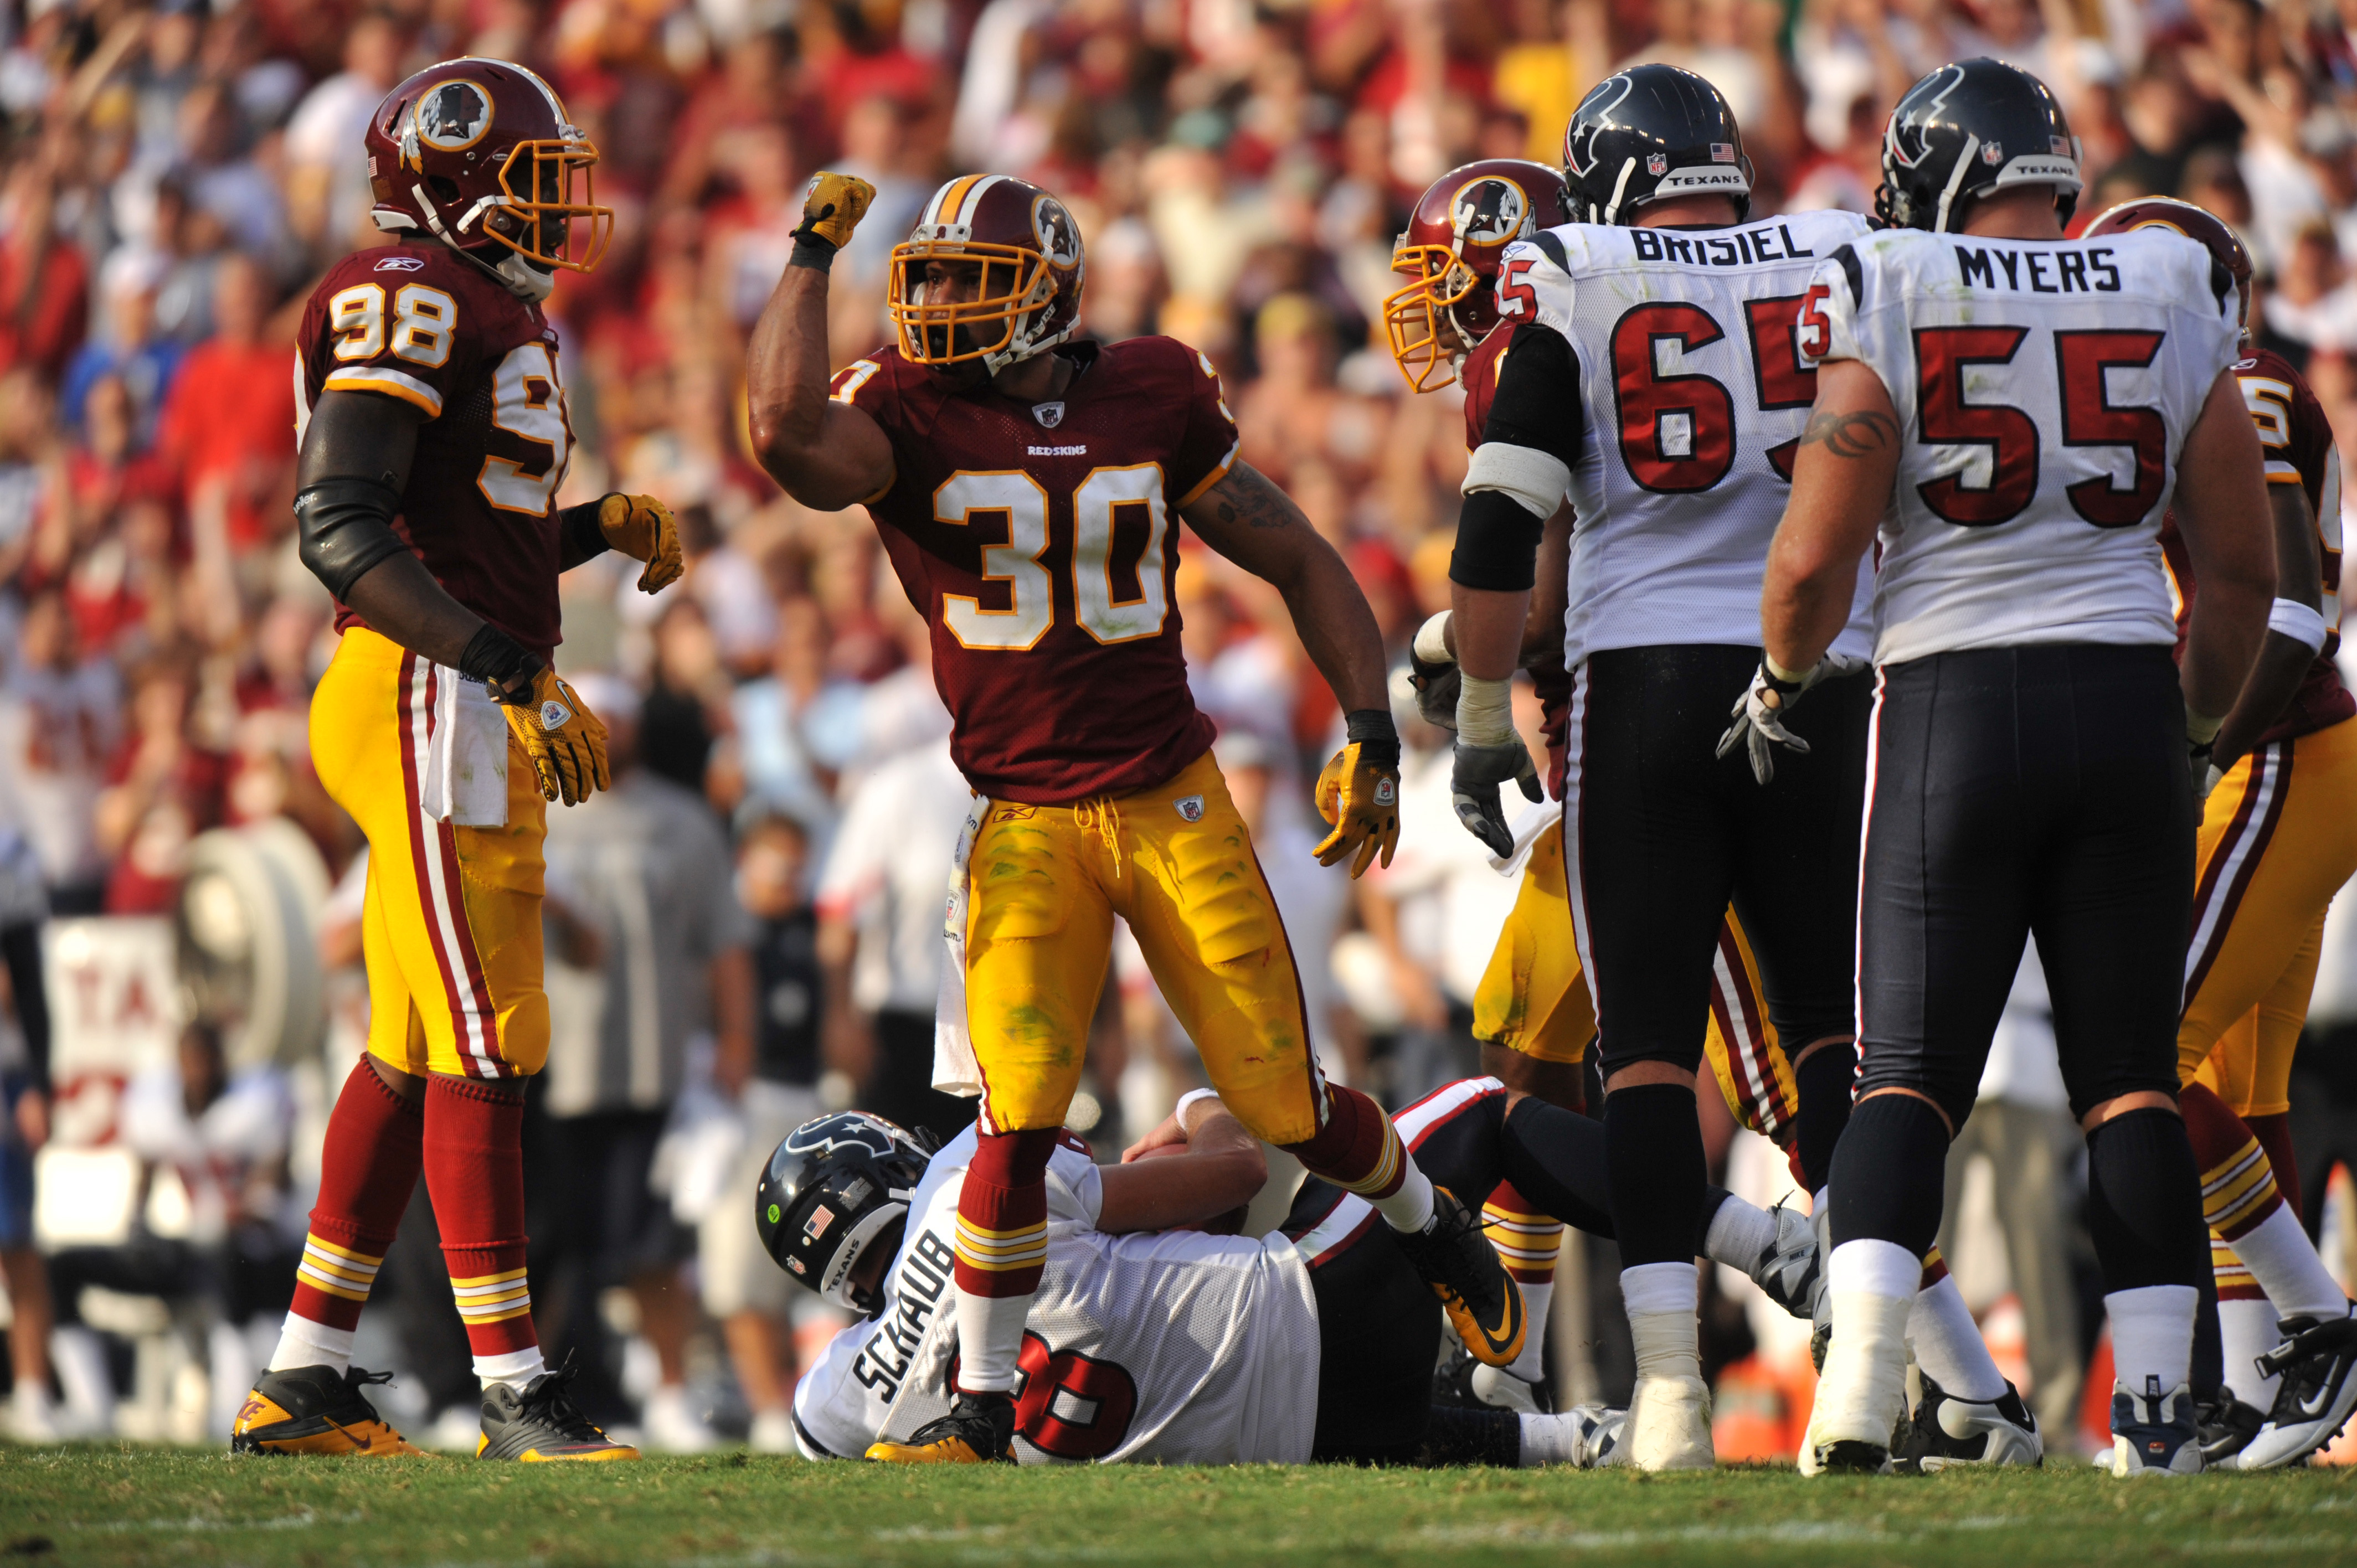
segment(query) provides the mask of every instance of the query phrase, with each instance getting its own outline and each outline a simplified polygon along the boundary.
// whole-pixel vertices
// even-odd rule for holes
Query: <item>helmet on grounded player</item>
[[[2173,198],[2155,197],[2118,204],[2096,217],[2082,233],[2083,240],[2148,228],[2162,228],[2201,242],[2233,279],[2239,296],[2238,321],[2247,335],[2253,264],[2248,250],[2231,225],[2201,207]]]
[[[936,367],[978,360],[989,374],[1052,349],[1068,338],[1077,327],[1086,263],[1079,227],[1062,203],[1046,190],[1009,176],[984,175],[954,178],[934,193],[908,238],[890,253],[887,304],[905,358]],[[973,278],[973,298],[954,298],[966,276]]]
[[[554,91],[531,70],[502,60],[466,58],[434,65],[397,85],[376,108],[364,137],[378,228],[429,234],[482,264],[521,296],[537,299],[546,295],[554,268],[587,272],[597,265],[610,241],[614,212],[595,203],[591,172],[600,155],[581,130],[570,124]]]
[[[1486,159],[1465,165],[1441,177],[1424,192],[1395,244],[1391,269],[1410,280],[1383,299],[1383,319],[1394,360],[1415,392],[1437,390],[1457,381],[1464,357],[1497,323],[1494,286],[1507,245],[1569,220],[1561,174],[1538,163],[1516,159]]]
[[[1564,177],[1574,220],[1626,225],[1635,209],[1647,201],[1695,195],[1726,195],[1735,201],[1738,220],[1749,215],[1752,171],[1734,114],[1716,86],[1694,72],[1663,63],[1629,67],[1600,82],[1581,100],[1566,129]]]
[[[825,1298],[861,1313],[873,1313],[882,1303],[880,1293],[854,1284],[850,1276],[866,1250],[904,1218],[931,1155],[931,1140],[869,1113],[845,1111],[815,1118],[791,1133],[771,1155],[755,1193],[757,1230],[766,1249],[780,1266]]]
[[[1882,145],[1882,185],[1875,196],[1876,215],[1890,226],[1955,231],[1971,199],[2017,186],[2040,184],[2053,186],[2059,221],[2068,224],[2081,189],[2080,147],[2052,91],[2039,78],[2000,60],[1982,58],[1942,66],[1917,81],[1901,99],[1888,121]]]

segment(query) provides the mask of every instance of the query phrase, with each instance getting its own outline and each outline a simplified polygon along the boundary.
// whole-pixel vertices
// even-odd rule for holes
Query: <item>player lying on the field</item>
[[[1443,1320],[1436,1299],[1367,1200],[1314,1177],[1303,1186],[1282,1230],[1258,1239],[1232,1235],[1266,1174],[1258,1144],[1213,1094],[1199,1090],[1116,1165],[1098,1166],[1068,1133],[1049,1162],[1049,1223],[1044,1273],[1022,1336],[1015,1459],[1191,1463],[1611,1464],[1622,1413],[1587,1406],[1564,1414],[1434,1407],[1431,1391]],[[814,1290],[868,1316],[838,1334],[796,1388],[797,1442],[809,1458],[853,1457],[916,1430],[948,1409],[959,1347],[951,1288],[958,1200],[975,1151],[971,1130],[932,1155],[881,1118],[848,1112],[813,1120],[780,1144],[756,1197],[758,1223],[774,1258]],[[1397,1128],[1435,1178],[1474,1203],[1503,1180],[1581,1228],[1609,1236],[1600,1125],[1484,1078],[1450,1084],[1398,1115]],[[1815,1262],[1805,1219],[1714,1192],[1699,1250],[1747,1272],[1790,1310],[1804,1310]]]

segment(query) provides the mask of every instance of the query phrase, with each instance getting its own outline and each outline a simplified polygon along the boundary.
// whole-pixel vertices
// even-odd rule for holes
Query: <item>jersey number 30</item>
[[[1074,531],[1070,573],[1077,621],[1099,644],[1114,644],[1158,635],[1166,623],[1169,601],[1164,565],[1168,520],[1159,463],[1092,470],[1071,497]],[[933,507],[937,522],[970,528],[996,526],[1003,540],[981,547],[980,575],[986,584],[1004,584],[1003,607],[985,604],[980,596],[943,594],[942,621],[963,647],[972,650],[1022,650],[1035,646],[1054,623],[1054,581],[1041,559],[1049,544],[1049,494],[1029,474],[1019,470],[956,472],[935,490]]]

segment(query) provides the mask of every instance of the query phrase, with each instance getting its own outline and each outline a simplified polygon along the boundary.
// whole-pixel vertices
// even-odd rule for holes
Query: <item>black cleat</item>
[[[2259,1371],[2283,1380],[2265,1423],[2235,1456],[2236,1467],[2251,1471],[2290,1465],[2332,1441],[2357,1406],[2357,1303],[2348,1310],[2341,1317],[2287,1316],[2278,1323],[2285,1341],[2257,1360]]]
[[[606,1462],[639,1459],[639,1449],[612,1441],[574,1405],[566,1390],[576,1374],[570,1357],[565,1365],[533,1379],[521,1394],[504,1383],[493,1383],[484,1390],[481,1410],[482,1434],[477,1451],[478,1458],[530,1462]]]
[[[907,1464],[949,1464],[1014,1463],[1011,1446],[1017,1420],[1013,1396],[1001,1392],[971,1393],[957,1391],[949,1413],[921,1426],[906,1442],[878,1442],[869,1446],[864,1457],[876,1462]]]
[[[2008,1380],[2004,1394],[1996,1401],[1967,1401],[1947,1393],[1929,1375],[1921,1375],[1922,1396],[1892,1455],[1894,1470],[1902,1473],[1934,1473],[1952,1465],[2042,1466],[2042,1443],[2034,1419]]]
[[[2237,1399],[2231,1388],[2225,1388],[2217,1401],[2198,1405],[2196,1412],[2197,1442],[2207,1467],[2227,1466],[2262,1429],[2267,1419],[2267,1413]]]
[[[1545,1381],[1528,1382],[1504,1369],[1489,1367],[1475,1360],[1461,1344],[1450,1343],[1434,1375],[1431,1401],[1437,1407],[1503,1410],[1519,1413],[1551,1414],[1554,1411],[1551,1391]]]
[[[1433,1188],[1434,1217],[1423,1230],[1413,1233],[1394,1230],[1390,1234],[1439,1299],[1453,1327],[1473,1359],[1486,1365],[1501,1368],[1512,1365],[1521,1353],[1526,1330],[1523,1298],[1485,1234],[1480,1216],[1464,1206],[1445,1187]]]

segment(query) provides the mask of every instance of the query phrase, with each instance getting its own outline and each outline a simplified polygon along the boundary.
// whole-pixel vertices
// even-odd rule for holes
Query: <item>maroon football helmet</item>
[[[364,138],[379,228],[430,234],[479,262],[521,295],[544,296],[552,268],[587,272],[597,265],[610,241],[614,213],[595,203],[591,172],[598,151],[569,120],[554,89],[533,72],[511,62],[467,57],[436,64],[400,83],[378,106]]]
[[[2080,235],[2083,240],[2151,227],[2168,229],[2202,243],[2233,277],[2239,295],[2238,320],[2247,337],[2253,264],[2249,252],[2233,228],[2222,220],[2192,203],[2164,197],[2154,197],[2118,204],[2097,216]]]
[[[1077,326],[1086,263],[1079,226],[1056,197],[1025,181],[1000,175],[961,176],[942,187],[929,201],[908,238],[890,253],[888,306],[905,358],[935,368],[978,360],[989,374],[1045,351],[1067,339]],[[924,281],[931,262],[977,268],[979,287],[972,300],[932,299]]]
[[[1469,164],[1445,174],[1419,197],[1407,229],[1396,241],[1391,269],[1411,280],[1383,300],[1383,319],[1395,361],[1413,390],[1419,392],[1454,384],[1465,357],[1498,322],[1493,291],[1505,248],[1516,241],[1569,220],[1563,176],[1546,166],[1520,159],[1488,159]]]

